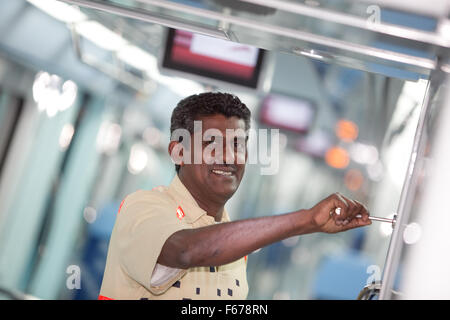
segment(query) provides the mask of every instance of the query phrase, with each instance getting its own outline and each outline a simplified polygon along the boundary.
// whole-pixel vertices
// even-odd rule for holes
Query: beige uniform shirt
[[[158,257],[165,242],[174,232],[184,229],[201,227],[215,224],[214,219],[201,209],[176,174],[169,187],[157,187],[151,191],[140,190],[127,196],[121,205],[110,240],[106,264],[99,299],[246,299],[248,292],[248,286],[246,276],[246,257],[229,264],[221,266],[196,267],[185,270],[181,269],[173,269],[169,279],[163,278],[164,282],[156,285],[151,281]],[[228,213],[224,209],[221,223],[229,221]]]

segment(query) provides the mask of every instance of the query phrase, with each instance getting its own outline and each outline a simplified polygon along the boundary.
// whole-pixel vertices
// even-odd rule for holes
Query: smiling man
[[[246,273],[247,255],[260,248],[289,237],[316,232],[335,233],[371,224],[368,212],[362,204],[336,193],[331,195],[309,209],[302,209],[285,214],[241,220],[231,222],[224,205],[237,190],[244,174],[247,157],[247,135],[250,125],[250,111],[238,98],[230,94],[210,92],[191,96],[179,102],[172,114],[171,123],[172,138],[168,148],[177,173],[168,187],[158,187],[151,191],[140,190],[126,197],[122,204],[111,236],[106,266],[99,299],[246,299],[248,292]],[[336,208],[341,208],[339,215],[330,214]]]

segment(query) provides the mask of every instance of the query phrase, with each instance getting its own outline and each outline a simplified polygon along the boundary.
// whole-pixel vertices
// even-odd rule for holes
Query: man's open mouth
[[[231,176],[232,174],[232,172],[230,172],[219,170],[212,170],[213,173],[220,175],[227,176]]]
[[[211,170],[211,172],[217,175],[224,176],[230,176],[234,175],[236,170],[234,168],[228,167],[224,167],[226,168],[215,168]]]

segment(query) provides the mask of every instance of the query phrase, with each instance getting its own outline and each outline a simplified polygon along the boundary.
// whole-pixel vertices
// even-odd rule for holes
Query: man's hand
[[[311,215],[312,221],[316,227],[318,232],[335,233],[371,224],[371,220],[369,218],[369,213],[365,206],[358,202],[359,201],[349,199],[338,193],[335,193],[320,202],[310,209],[308,210]],[[335,210],[336,208],[340,208],[340,213],[336,215]],[[361,215],[361,218],[357,218],[356,215]]]

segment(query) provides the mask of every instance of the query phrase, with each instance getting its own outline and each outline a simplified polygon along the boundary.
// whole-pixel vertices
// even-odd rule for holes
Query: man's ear
[[[169,155],[173,163],[181,166],[182,164],[183,166],[183,153],[184,149],[182,143],[180,142],[175,141],[171,141],[168,146],[168,149]]]

